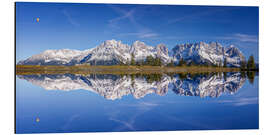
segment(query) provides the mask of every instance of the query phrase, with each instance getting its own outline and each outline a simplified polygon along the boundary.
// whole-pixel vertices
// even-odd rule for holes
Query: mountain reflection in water
[[[201,74],[176,74],[172,75],[162,74],[164,75],[159,74],[143,75],[139,74],[133,75],[112,75],[108,74],[104,75],[95,75],[93,74],[85,76],[83,75],[65,74],[53,75],[18,75],[18,77],[41,87],[47,90],[61,90],[66,91],[83,89],[84,90],[88,90],[96,93],[102,96],[107,99],[112,100],[119,99],[124,96],[131,94],[134,98],[138,99],[143,97],[148,94],[154,93],[162,96],[167,94],[169,89],[173,91],[175,94],[183,96],[198,96],[202,98],[205,97],[218,97],[224,94],[233,94],[237,92],[239,88],[241,88],[245,81],[247,76],[251,83],[255,74],[245,73],[235,72],[237,73],[223,73]]]

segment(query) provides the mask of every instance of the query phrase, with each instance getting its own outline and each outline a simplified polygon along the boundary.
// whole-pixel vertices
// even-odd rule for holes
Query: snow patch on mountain
[[[225,58],[229,67],[230,66],[239,67],[242,60],[244,60],[244,57],[240,50],[233,46],[226,48],[220,44],[216,42],[212,42],[208,44],[203,42],[192,44],[186,44],[176,45],[170,52],[165,44],[160,44],[156,46],[147,45],[143,42],[139,41],[135,41],[131,46],[124,44],[120,41],[112,40],[107,40],[98,46],[94,48],[87,50],[83,51],[66,49],[58,50],[47,50],[39,54],[32,56],[25,60],[17,62],[20,65],[71,65],[82,64],[87,63],[91,65],[114,65],[123,63],[124,64],[129,64],[133,56],[136,62],[146,61],[145,60],[147,56],[159,57],[164,65],[168,63],[172,60],[176,63],[182,58],[189,63],[192,61],[198,64],[208,64],[223,65]]]
[[[223,64],[226,58],[228,66],[240,67],[240,62],[245,59],[244,58],[244,57],[240,50],[233,46],[231,46],[228,48],[223,47],[222,45],[216,42],[212,42],[208,44],[204,42],[198,42],[200,43],[190,44],[183,44],[175,46],[172,50],[172,55],[173,59],[177,62],[181,59],[183,59],[189,63],[193,61],[194,62],[198,64],[212,64],[219,65],[223,66]]]
[[[23,61],[19,61],[18,64],[21,65],[56,65],[65,65],[67,64],[75,58],[81,56],[83,52],[84,51],[74,50],[67,49],[64,49],[60,50],[47,50],[39,54],[32,56],[29,58]]]
[[[59,90],[64,91],[79,90],[81,89],[90,91],[98,94],[107,99],[113,100],[120,99],[124,96],[131,95],[137,99],[142,98],[149,94],[157,94],[162,96],[168,93],[169,88],[175,93],[182,96],[188,96],[211,97],[219,97],[222,93],[231,94],[236,93],[238,89],[242,87],[246,79],[246,78],[241,77],[241,73],[231,73],[227,75],[225,79],[223,74],[219,75],[214,75],[206,76],[202,75],[194,77],[189,77],[189,76],[184,79],[180,79],[179,77],[175,76],[172,78],[166,75],[162,76],[161,81],[148,82],[143,78],[137,77],[133,79],[129,76],[125,76],[121,77],[116,75],[90,75],[86,76],[78,75],[67,74],[61,75],[18,75],[19,79],[24,79],[31,83],[41,87],[47,90]]]

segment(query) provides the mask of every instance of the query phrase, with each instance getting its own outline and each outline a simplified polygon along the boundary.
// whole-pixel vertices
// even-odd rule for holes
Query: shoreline
[[[118,65],[106,66],[94,66],[86,65],[64,66],[58,66],[48,65],[44,66],[36,65],[16,65],[16,75],[24,75],[45,74],[84,74],[82,75],[89,74],[120,74],[118,75],[125,74],[170,74],[189,73],[194,74],[198,73],[202,73],[223,72],[239,72],[244,71],[239,68],[225,67],[217,67],[195,66],[174,66],[170,67],[164,66],[122,66]]]

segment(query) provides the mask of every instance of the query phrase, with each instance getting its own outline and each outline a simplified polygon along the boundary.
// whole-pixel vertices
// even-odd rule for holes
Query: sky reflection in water
[[[225,78],[223,74],[201,75],[191,76],[193,75],[174,75],[170,76],[166,75],[160,76],[128,76],[106,75],[89,75],[87,76],[67,74],[63,75],[18,75],[16,79],[16,133],[36,133],[59,132],[95,132],[118,131],[153,131],[176,130],[193,130],[216,129],[258,129],[258,77],[256,76],[254,80],[248,79],[240,73],[227,73]]]

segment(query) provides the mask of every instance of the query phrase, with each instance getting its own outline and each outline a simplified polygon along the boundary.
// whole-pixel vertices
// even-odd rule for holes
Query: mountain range
[[[141,77],[132,78],[131,76],[125,76],[121,77],[116,75],[89,75],[85,76],[81,75],[66,74],[58,75],[18,75],[18,77],[32,83],[33,84],[41,87],[47,90],[59,90],[64,91],[79,90],[81,89],[90,91],[98,94],[107,99],[111,100],[120,99],[124,96],[128,95],[132,95],[134,98],[138,99],[142,98],[148,94],[154,93],[162,96],[167,94],[170,89],[176,94],[182,96],[197,96],[202,98],[205,97],[219,97],[222,93],[227,94],[233,94],[237,92],[239,88],[241,88],[244,83],[246,79],[241,76],[241,73],[228,73],[224,78],[224,74],[202,75],[197,76],[193,77],[191,76],[187,76],[184,78],[180,78],[179,76],[175,76],[171,77],[167,75],[163,75],[159,81],[148,82],[145,78]]]
[[[223,65],[225,58],[227,62],[227,66],[235,67],[239,67],[241,61],[245,59],[244,55],[242,54],[240,50],[232,45],[227,48],[216,42],[212,42],[208,43],[202,42],[191,44],[181,44],[177,45],[170,50],[163,44],[159,44],[155,46],[146,45],[145,43],[140,41],[136,41],[131,45],[124,44],[120,41],[112,40],[105,41],[97,47],[82,51],[76,50],[67,49],[55,50],[47,50],[39,54],[30,57],[17,63],[19,65],[75,65],[79,64],[102,65],[116,65],[121,63],[128,64],[133,57],[136,62],[140,62],[145,61],[146,57],[151,55],[155,58],[157,57],[161,59],[162,64],[166,65],[171,62],[178,63],[180,59],[184,60],[188,63],[194,62],[197,64],[208,64]]]

